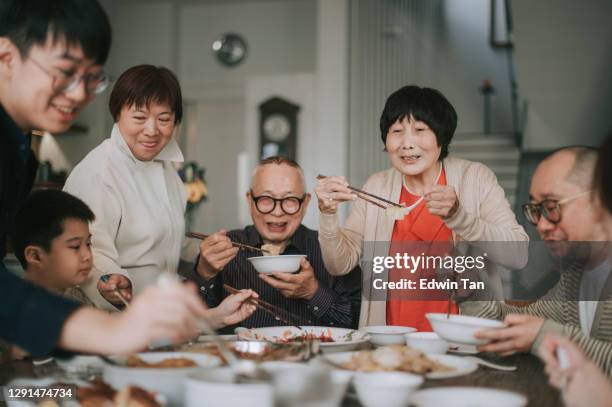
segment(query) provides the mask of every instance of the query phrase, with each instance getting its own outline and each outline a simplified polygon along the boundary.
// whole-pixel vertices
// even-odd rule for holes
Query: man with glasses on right
[[[255,169],[250,190],[246,195],[249,205],[253,224],[243,229],[226,232],[221,230],[202,241],[199,259],[195,274],[187,277],[199,284],[201,295],[211,308],[217,306],[228,294],[223,287],[224,283],[236,289],[251,288],[259,294],[259,298],[293,314],[292,324],[345,327],[356,327],[359,318],[361,283],[361,273],[359,269],[342,277],[333,277],[325,269],[316,231],[310,230],[301,224],[310,200],[310,194],[306,192],[303,171],[295,161],[282,157],[275,156],[262,160]],[[232,241],[258,247],[264,244],[275,246],[281,254],[305,254],[307,259],[302,259],[300,271],[294,274],[276,273],[269,275],[259,274],[247,259],[261,254],[232,247]],[[288,324],[258,309],[251,317],[242,322],[242,326],[251,328],[284,325]]]
[[[500,353],[504,355],[528,351],[537,352],[540,343],[546,334],[552,332],[566,336],[576,343],[608,372],[612,373],[612,280],[610,276],[609,249],[603,227],[596,220],[597,214],[591,201],[590,187],[598,150],[587,147],[567,147],[553,153],[540,163],[532,178],[529,202],[522,206],[527,220],[534,225],[546,246],[562,267],[560,281],[543,297],[526,307],[517,307],[494,301],[466,301],[460,305],[461,313],[503,320],[507,328],[477,332],[475,336],[492,340],[489,344],[479,346],[479,351]]]

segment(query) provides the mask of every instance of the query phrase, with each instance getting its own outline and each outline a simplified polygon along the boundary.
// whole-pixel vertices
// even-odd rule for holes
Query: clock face
[[[245,40],[240,35],[233,33],[229,33],[223,35],[212,43],[212,49],[218,61],[225,66],[231,67],[239,65],[244,59],[247,53],[247,45]]]
[[[289,135],[291,130],[291,126],[288,120],[285,116],[278,114],[273,114],[266,119],[263,125],[263,129],[264,133],[268,140],[275,142],[281,142],[285,140]]]

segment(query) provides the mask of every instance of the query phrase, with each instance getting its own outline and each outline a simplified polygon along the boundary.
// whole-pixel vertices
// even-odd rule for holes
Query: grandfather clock
[[[301,107],[279,97],[273,97],[259,104],[259,110],[260,118],[259,122],[260,144],[260,158],[265,158],[276,155],[280,155],[295,160],[296,158],[297,136],[297,115]]]

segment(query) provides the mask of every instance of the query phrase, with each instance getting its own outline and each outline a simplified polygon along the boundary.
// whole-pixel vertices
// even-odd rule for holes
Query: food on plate
[[[336,342],[332,334],[332,329],[327,329],[318,333],[307,330],[296,331],[291,329],[287,329],[278,336],[269,336],[263,335],[255,330],[248,330],[239,334],[242,338],[249,339],[262,340],[280,344],[299,342],[313,341],[315,340],[326,343]],[[351,337],[346,340],[351,340]]]
[[[370,372],[383,371],[400,371],[418,374],[423,374],[435,372],[445,372],[454,370],[454,368],[445,365],[429,358],[422,352],[406,346],[393,345],[378,348],[372,351],[360,351],[353,356],[350,361],[342,364],[345,369],[356,371]]]
[[[135,386],[128,386],[117,392],[114,398],[115,407],[148,407],[159,406],[159,404],[151,394],[142,388]]]
[[[316,340],[325,343],[336,342],[332,335],[331,330],[327,332],[323,332],[319,334],[312,332],[304,332],[297,335],[291,331],[285,331],[281,337],[276,339],[276,343],[286,343],[301,342],[312,341]]]
[[[108,406],[125,407],[156,407],[160,406],[153,394],[137,386],[129,386],[119,391],[115,390],[105,382],[99,381],[95,381],[89,386],[79,386],[77,389],[77,398],[81,406],[86,407],[104,407]]]
[[[136,355],[130,355],[126,362],[126,366],[130,367],[145,368],[177,368],[192,367],[196,367],[197,365],[193,360],[186,358],[178,357],[180,358],[169,358],[163,359],[157,362],[149,362],[145,361]]]
[[[232,351],[237,358],[261,362],[268,361],[300,361],[307,360],[318,353],[318,346],[316,349],[308,343],[299,343],[291,345],[266,342],[255,343],[257,342],[237,342],[228,344],[228,348]],[[228,364],[215,343],[196,344],[186,345],[179,350],[183,352],[191,352],[207,354],[218,357],[222,360],[224,364]],[[259,346],[251,346],[256,344]]]
[[[280,255],[281,251],[281,247],[277,245],[273,244],[263,244],[261,247],[264,256],[276,256]]]

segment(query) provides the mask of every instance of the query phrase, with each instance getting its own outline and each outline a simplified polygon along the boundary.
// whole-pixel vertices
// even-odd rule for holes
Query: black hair
[[[45,44],[50,34],[54,42],[64,39],[69,46],[81,46],[86,57],[95,60],[97,64],[104,64],[108,56],[111,43],[111,28],[107,15],[97,0],[0,0],[0,37],[8,37],[19,50],[22,56],[27,57],[32,46]]]
[[[132,67],[123,72],[117,80],[110,95],[109,104],[110,112],[116,123],[119,119],[120,113],[124,106],[130,107],[134,104],[137,108],[148,107],[152,101],[161,104],[167,104],[175,115],[173,123],[177,124],[181,122],[183,113],[181,88],[177,78],[173,72],[164,67],[157,67],[152,65],[144,64]]]
[[[603,206],[608,212],[612,213],[612,181],[610,177],[612,177],[612,131],[604,141],[599,150],[599,154],[594,173],[593,189],[598,196]]]
[[[74,196],[60,190],[48,189],[41,189],[31,193],[17,213],[14,222],[14,229],[12,235],[13,248],[16,256],[25,270],[28,266],[24,255],[25,248],[30,245],[41,246],[44,250],[49,251],[53,240],[64,232],[64,221],[71,219],[80,220],[86,222],[91,222],[95,219],[95,215],[83,201]]]
[[[380,120],[381,139],[385,145],[389,129],[396,121],[411,117],[427,124],[434,133],[438,144],[441,148],[440,161],[448,155],[448,148],[457,126],[457,113],[452,105],[441,92],[435,89],[410,85],[403,87],[391,94],[387,99]]]

